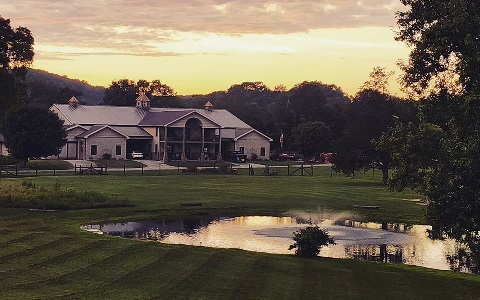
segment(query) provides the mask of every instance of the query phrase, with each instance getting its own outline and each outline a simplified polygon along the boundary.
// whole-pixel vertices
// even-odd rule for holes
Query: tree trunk
[[[389,169],[388,165],[382,164],[381,170],[382,172],[382,180],[384,185],[387,185],[388,181],[388,175]]]

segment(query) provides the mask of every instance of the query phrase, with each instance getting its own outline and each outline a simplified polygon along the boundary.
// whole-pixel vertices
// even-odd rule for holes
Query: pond
[[[154,240],[162,243],[177,244],[222,248],[234,248],[252,251],[280,254],[293,254],[295,250],[287,250],[292,243],[293,232],[308,225],[309,221],[314,221],[319,227],[328,231],[337,244],[327,247],[323,247],[319,255],[323,257],[342,258],[349,258],[383,262],[400,263],[444,270],[453,269],[464,272],[470,272],[469,268],[464,266],[455,260],[460,247],[455,241],[449,240],[440,241],[428,239],[427,230],[431,227],[424,225],[414,225],[383,223],[367,223],[354,221],[346,219],[325,219],[315,220],[297,217],[246,216],[242,217],[197,218],[160,220],[147,220],[134,222],[85,225],[82,229],[98,233],[129,238]]]

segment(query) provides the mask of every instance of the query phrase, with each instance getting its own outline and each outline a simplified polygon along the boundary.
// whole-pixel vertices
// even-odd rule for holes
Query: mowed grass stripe
[[[46,286],[57,284],[61,282],[68,283],[63,279],[76,274],[81,274],[91,267],[99,264],[103,261],[107,260],[113,256],[124,250],[129,245],[125,245],[122,247],[115,247],[116,245],[110,241],[106,240],[102,240],[97,243],[95,248],[90,248],[76,256],[73,257],[67,260],[57,261],[56,264],[49,269],[45,268],[33,268],[21,273],[16,277],[20,279],[15,283],[12,283],[9,287],[15,290],[32,290],[39,289]]]
[[[61,298],[62,299],[119,299],[119,281],[129,281],[133,278],[131,274],[135,274],[141,270],[152,265],[157,261],[162,260],[164,256],[168,255],[172,249],[161,249],[138,244],[139,245],[132,245],[121,254],[125,257],[115,263],[109,264],[95,270],[101,276],[96,276],[94,282],[80,282],[83,288],[82,290],[70,291],[62,291],[60,286],[57,290],[53,289],[53,293],[49,295],[49,299]],[[108,291],[114,291],[114,295],[108,296]],[[135,297],[130,296],[125,299],[131,299]]]
[[[32,267],[31,266],[41,260],[47,259],[60,253],[64,250],[69,249],[68,245],[75,246],[75,239],[71,237],[64,237],[60,236],[56,239],[48,242],[41,245],[38,245],[28,251],[24,251],[18,254],[13,255],[9,258],[4,258],[0,259],[0,272],[11,272],[19,269]]]
[[[6,261],[16,257],[19,258],[29,254],[27,253],[35,248],[51,242],[57,240],[59,237],[47,234],[39,234],[33,233],[17,239],[10,243],[0,248],[0,265]]]
[[[153,262],[131,271],[110,283],[116,288],[112,289],[100,287],[86,294],[81,295],[83,299],[97,299],[97,297],[103,299],[118,299],[119,295],[122,295],[121,299],[146,299],[158,297],[159,295],[164,299],[176,299],[165,296],[169,293],[167,290],[178,285],[182,281],[192,272],[207,262],[214,251],[205,251],[194,249],[191,247],[173,245],[156,245],[156,251],[152,255],[156,258]],[[163,253],[157,253],[158,249],[164,248],[169,250]]]
[[[0,245],[0,249],[2,249],[8,246],[17,242],[20,242],[24,240],[28,240],[29,237],[37,233],[18,231],[8,232],[8,231],[1,235],[0,240],[1,240]]]
[[[236,299],[240,300],[247,299],[255,299],[257,292],[265,288],[266,283],[265,279],[270,269],[268,262],[268,258],[264,255],[258,255],[258,257],[254,257],[253,263],[248,270],[248,271],[242,278],[242,280],[235,285],[235,289],[232,294],[230,299]]]
[[[230,250],[213,250],[215,252],[208,261],[192,272],[174,288],[167,291],[167,295],[171,298],[180,298],[178,299],[192,298],[207,299],[210,295],[214,295],[218,299],[231,299],[235,295],[237,288],[256,266],[258,262],[259,258],[254,255],[250,255]],[[158,297],[155,299],[160,299],[163,297]]]

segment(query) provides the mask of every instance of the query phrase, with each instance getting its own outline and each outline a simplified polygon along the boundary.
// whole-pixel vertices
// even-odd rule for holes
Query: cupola
[[[211,102],[210,101],[206,101],[208,102],[204,104],[204,110],[211,111],[213,110],[213,106]]]
[[[151,100],[147,97],[145,93],[141,92],[136,100],[136,107],[139,108],[148,109],[150,108]]]
[[[68,100],[68,104],[73,107],[77,107],[75,106],[80,105],[80,103],[78,99],[75,99],[77,98],[73,96],[73,97]]]

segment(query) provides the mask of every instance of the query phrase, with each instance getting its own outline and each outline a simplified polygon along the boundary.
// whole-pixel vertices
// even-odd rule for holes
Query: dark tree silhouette
[[[66,134],[63,128],[63,121],[60,120],[57,115],[48,109],[35,106],[26,106],[19,109],[9,111],[5,118],[6,121],[3,127],[3,133],[5,140],[5,144],[9,149],[10,154],[14,157],[26,162],[30,158],[39,158],[57,154],[66,141]]]

